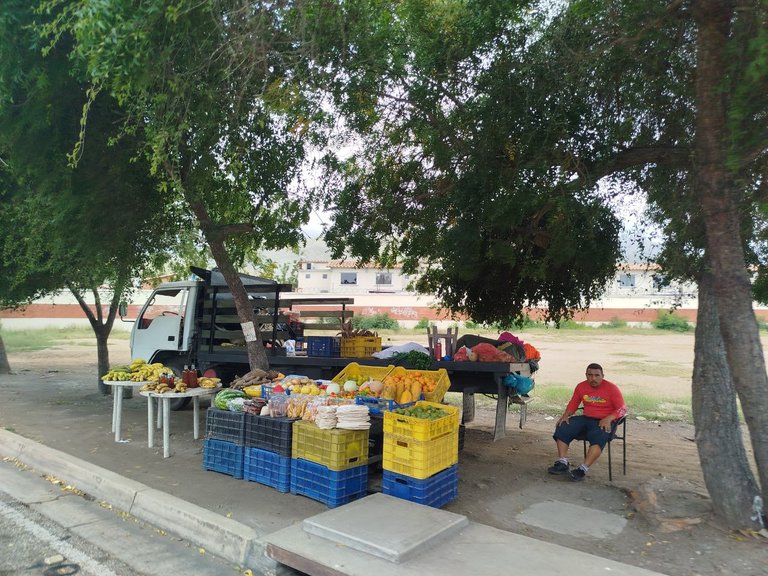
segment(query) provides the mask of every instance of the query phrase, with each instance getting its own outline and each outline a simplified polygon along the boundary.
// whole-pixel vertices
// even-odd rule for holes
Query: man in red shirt
[[[563,414],[558,420],[553,437],[557,444],[558,460],[547,470],[551,474],[563,475],[568,474],[572,481],[582,481],[590,467],[599,457],[606,444],[613,435],[618,420],[626,415],[627,409],[622,394],[616,385],[604,379],[603,370],[599,364],[591,363],[586,368],[586,379],[578,384]],[[586,436],[589,446],[584,463],[577,468],[570,470],[567,454],[571,442],[583,432]],[[583,415],[574,416],[575,412],[583,403]]]

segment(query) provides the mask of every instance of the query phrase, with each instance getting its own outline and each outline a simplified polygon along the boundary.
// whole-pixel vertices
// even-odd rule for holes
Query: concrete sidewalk
[[[524,573],[544,576],[570,574],[577,565],[579,574],[590,576],[612,571],[629,576],[652,576],[657,573],[602,558],[579,551],[466,521],[456,522],[458,515],[379,495],[313,516],[275,533],[262,533],[250,527],[160,490],[155,489],[6,430],[0,430],[0,456],[31,466],[41,474],[51,475],[142,520],[174,534],[225,559],[265,575],[291,574],[290,565],[309,573],[388,576],[397,574],[496,575],[503,566],[514,565]],[[392,535],[392,525],[406,532],[411,525],[418,528],[421,535],[407,542],[398,538],[394,547],[408,547],[409,557],[387,557],[370,549]],[[319,532],[317,526],[357,526],[356,538]],[[442,526],[456,525],[449,535],[442,535]],[[280,564],[267,555],[268,548],[271,555],[286,564]],[[418,553],[409,549],[415,544],[419,546]],[[367,526],[368,534],[360,535]]]
[[[65,373],[29,374],[22,373],[0,377],[3,399],[0,403],[0,455],[17,459],[44,474],[51,474],[95,497],[200,546],[229,561],[270,575],[286,570],[264,554],[271,536],[302,526],[302,521],[328,511],[326,505],[304,497],[281,493],[270,487],[202,470],[202,441],[192,439],[192,410],[172,412],[171,458],[163,458],[162,446],[147,448],[147,412],[144,397],[124,401],[123,436],[129,442],[115,443],[111,428],[112,398],[97,393],[94,384]],[[504,514],[526,513],[527,526],[541,527],[539,539],[523,546],[541,553],[542,547],[552,549],[547,555],[583,563],[582,552],[541,541],[549,534],[556,536],[563,526],[586,524],[572,521],[568,514],[603,514],[593,533],[568,535],[566,545],[594,551],[591,543],[610,540],[623,530],[623,496],[618,489],[596,483],[600,496],[585,507],[558,506],[558,500],[569,494],[572,506],[591,501],[580,498],[578,489],[563,491],[560,484],[527,501],[524,509],[512,509],[507,501],[499,501],[495,506]],[[493,528],[493,540],[514,548],[520,555],[520,535]],[[474,466],[478,455],[470,453],[460,457],[460,465]],[[472,491],[484,488],[469,485],[459,498],[472,503]],[[566,574],[558,563],[540,574]],[[461,574],[460,563],[445,574]],[[326,541],[324,552],[347,547],[328,546]],[[458,502],[447,505],[448,510],[459,510]],[[501,555],[498,566],[504,566],[509,559]],[[596,561],[622,565],[592,556]],[[559,508],[555,516],[547,504]],[[484,557],[489,557],[487,547],[482,547]],[[483,525],[472,523],[475,532]],[[377,523],[374,513],[369,521]]]

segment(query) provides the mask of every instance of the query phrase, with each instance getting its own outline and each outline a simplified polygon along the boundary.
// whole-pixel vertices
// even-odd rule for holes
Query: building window
[[[618,282],[620,287],[635,287],[635,275],[627,273],[623,274],[620,274]]]
[[[376,285],[385,285],[389,286],[392,285],[392,274],[388,272],[377,272],[375,280]]]
[[[351,272],[342,272],[340,275],[341,285],[357,285],[357,273]]]
[[[307,262],[306,264],[306,268],[307,270],[311,270],[312,266],[311,262]]]
[[[307,279],[311,278],[311,274],[307,273],[306,275],[305,273],[305,279]]]
[[[328,278],[328,276],[325,272],[322,276],[322,277],[324,280]]]

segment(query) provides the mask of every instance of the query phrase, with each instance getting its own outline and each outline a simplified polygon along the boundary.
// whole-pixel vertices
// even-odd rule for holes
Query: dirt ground
[[[768,539],[760,535],[724,532],[714,521],[699,465],[692,426],[686,423],[642,421],[631,418],[628,423],[627,474],[622,475],[619,445],[614,446],[613,483],[609,482],[606,455],[591,469],[586,482],[575,483],[545,474],[554,457],[553,418],[536,410],[536,402],[530,403],[526,425],[518,429],[518,407],[512,407],[507,419],[507,438],[492,442],[494,405],[479,405],[474,423],[467,423],[465,442],[459,464],[459,499],[445,508],[468,516],[470,520],[672,575],[711,576],[723,574],[768,575]],[[535,345],[542,353],[541,369],[536,377],[537,390],[550,385],[572,386],[581,376],[588,361],[602,362],[607,376],[627,391],[635,390],[677,398],[690,396],[690,375],[693,358],[693,334],[636,335],[592,330],[519,334],[522,339]],[[58,448],[67,450],[67,431],[46,425],[21,413],[24,386],[36,389],[39,382],[95,391],[95,348],[75,345],[37,352],[9,354],[13,375],[0,378],[6,401],[0,408],[0,425]],[[518,515],[536,502],[564,502],[620,515],[628,521],[621,533],[605,538],[572,535],[525,524]],[[99,461],[110,449],[108,411],[111,401],[91,392],[83,395],[83,402],[101,406],[105,411],[92,417],[107,438],[100,448],[78,447],[91,452],[77,455],[105,467],[110,460]],[[113,365],[130,360],[126,341],[117,341],[110,348]],[[143,466],[126,464],[116,471],[150,484]],[[132,433],[130,418],[135,417],[137,438],[144,411],[137,405],[133,417],[129,409],[127,435]],[[137,440],[124,449],[148,455]],[[292,518],[285,507],[275,513],[286,521]],[[571,454],[576,462],[580,461],[581,447],[574,447]],[[264,500],[265,511],[272,505]],[[396,338],[392,343],[412,338]]]

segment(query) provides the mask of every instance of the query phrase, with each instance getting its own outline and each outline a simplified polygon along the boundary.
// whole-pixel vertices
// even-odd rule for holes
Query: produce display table
[[[451,384],[449,392],[463,392],[463,411],[462,424],[474,420],[475,401],[474,394],[482,394],[493,395],[497,397],[494,441],[504,438],[506,433],[506,417],[510,400],[509,388],[503,384],[504,377],[513,372],[527,377],[531,376],[530,366],[527,362],[517,363],[493,362],[461,362],[436,361],[427,369],[434,371],[443,368],[447,370]],[[392,359],[362,358],[314,357],[291,357],[269,356],[270,367],[287,374],[301,374],[313,378],[331,379],[352,361],[364,366],[386,366],[392,363]],[[520,428],[527,418],[527,404],[531,398],[514,396],[511,403],[520,404]]]
[[[520,414],[519,427],[522,428],[527,418],[527,404],[531,401],[530,397],[510,396],[508,387],[503,384],[503,380],[506,375],[514,373],[524,376],[531,377],[530,365],[526,363],[471,362],[435,362],[433,366],[444,367],[448,372],[451,383],[450,391],[463,393],[463,408],[462,423],[470,422],[474,419],[475,405],[474,395],[477,393],[497,396],[496,415],[493,441],[506,437],[506,418],[509,402],[520,405]]]
[[[153,391],[140,391],[141,395],[147,397],[148,447],[154,447],[154,404],[153,399],[158,399],[159,405],[158,409],[162,411],[158,418],[162,422],[163,436],[163,455],[166,459],[170,456],[170,400],[178,398],[193,398],[193,439],[199,439],[199,398],[206,396],[210,396],[216,393],[221,387],[214,388],[192,388],[184,392],[165,393],[161,394]]]
[[[140,387],[148,383],[141,381],[137,382],[131,381],[115,381],[101,380],[104,384],[113,387],[112,393],[113,399],[112,424],[112,431],[115,435],[115,442],[123,443],[129,441],[121,439],[122,408],[124,389],[127,388]]]

